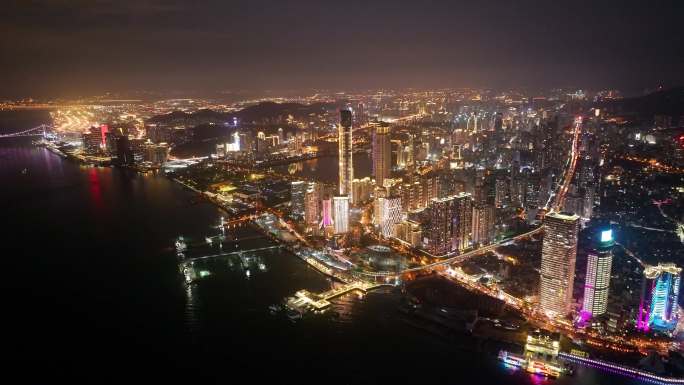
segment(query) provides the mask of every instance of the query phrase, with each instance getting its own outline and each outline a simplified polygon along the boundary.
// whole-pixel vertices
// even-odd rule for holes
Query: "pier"
[[[301,290],[295,293],[293,297],[288,298],[287,302],[287,306],[294,310],[304,313],[309,310],[318,311],[323,311],[331,305],[330,300],[353,291],[358,291],[364,294],[370,291],[378,288],[382,286],[390,286],[392,285],[381,283],[375,283],[360,281],[355,281],[319,294],[313,293],[306,290]]]

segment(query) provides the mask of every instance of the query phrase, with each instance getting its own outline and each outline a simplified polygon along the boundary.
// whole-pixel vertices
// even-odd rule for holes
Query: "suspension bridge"
[[[46,130],[51,129],[52,126],[48,124],[43,124],[32,128],[17,132],[4,134],[0,134],[0,138],[24,137],[28,137],[43,136],[43,138],[46,134]]]

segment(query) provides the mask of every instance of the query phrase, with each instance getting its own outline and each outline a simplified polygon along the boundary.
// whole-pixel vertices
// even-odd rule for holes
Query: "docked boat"
[[[553,361],[546,360],[528,355],[526,356],[508,352],[504,350],[499,350],[498,359],[507,365],[520,368],[530,373],[551,378],[557,378],[567,369],[560,364],[560,363]]]

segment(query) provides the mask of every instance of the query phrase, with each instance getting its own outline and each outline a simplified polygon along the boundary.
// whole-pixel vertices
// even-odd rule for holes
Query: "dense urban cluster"
[[[623,98],[618,91],[552,90],[540,96],[521,92],[460,89],[454,90],[348,93],[317,92],[314,96],[224,104],[198,100],[151,102],[123,100],[95,100],[54,106],[54,126],[44,132],[40,143],[63,155],[96,165],[111,164],[148,172],[162,172],[227,210],[227,221],[251,220],[317,269],[346,283],[350,290],[371,290],[375,285],[398,285],[436,274],[516,311],[530,329],[528,345],[552,346],[551,351],[526,348],[525,356],[504,353],[503,360],[557,374],[566,370],[556,365],[560,335],[568,337],[568,348],[577,358],[598,352],[614,358],[616,353],[667,354],[681,349],[675,337],[683,330],[679,297],[684,236],[682,209],[684,202],[684,116],[666,109],[642,107],[668,105],[661,101],[682,91],[660,91],[638,98]],[[329,296],[302,292],[293,301],[299,310],[324,308]],[[3,106],[7,108],[31,108],[33,101]]]

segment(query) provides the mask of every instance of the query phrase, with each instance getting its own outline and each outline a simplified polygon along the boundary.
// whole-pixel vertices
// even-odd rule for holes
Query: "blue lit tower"
[[[637,328],[643,331],[655,330],[666,332],[671,332],[675,329],[678,319],[678,299],[681,276],[681,269],[672,263],[667,263],[654,266],[647,266],[644,270],[644,277],[642,285],[642,290],[637,319]]]

